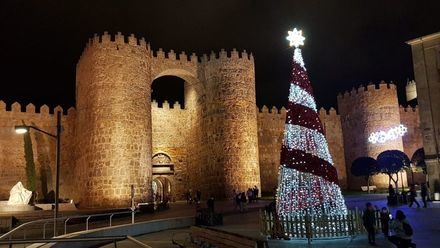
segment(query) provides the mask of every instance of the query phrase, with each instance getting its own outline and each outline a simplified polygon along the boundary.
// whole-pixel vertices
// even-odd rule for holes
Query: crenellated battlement
[[[404,112],[411,113],[418,113],[419,110],[417,105],[414,107],[409,106],[405,106],[399,105],[399,109],[400,113]]]
[[[185,110],[179,102],[177,101],[173,103],[169,103],[166,99],[163,103],[162,106],[159,106],[159,103],[155,100],[153,100],[151,104],[152,108],[158,109],[171,110],[177,110],[175,111]]]
[[[201,63],[206,63],[214,61],[234,60],[238,60],[245,61],[253,63],[254,62],[254,58],[252,53],[249,53],[245,50],[241,51],[243,52],[238,52],[234,47],[233,50],[229,52],[224,49],[220,49],[222,50],[216,54],[213,50],[209,55],[209,57],[207,54],[203,54],[201,58]]]
[[[150,44],[146,42],[145,38],[137,38],[133,33],[129,36],[125,36],[121,34],[122,33],[118,31],[116,35],[112,35],[105,31],[101,36],[95,33],[93,37],[89,39],[84,50],[83,51],[78,62],[79,63],[84,56],[89,52],[97,48],[101,48],[105,47],[107,49],[114,50],[114,51],[118,50],[122,50],[131,49],[131,51],[136,51],[132,48],[137,48],[140,52],[148,54],[151,53]]]
[[[329,109],[328,110],[322,107],[319,110],[319,115],[321,116],[325,115],[326,116],[339,116],[339,115],[336,110],[336,109],[332,107]]]
[[[361,94],[365,94],[365,92],[371,92],[375,93],[385,91],[391,90],[396,91],[396,86],[393,82],[388,83],[384,82],[386,81],[382,81],[378,84],[370,83],[366,86],[361,84],[361,85],[356,88],[357,87],[354,87],[349,91],[340,92],[337,97],[339,101],[339,99],[344,99],[358,96]]]
[[[168,53],[164,52],[162,48],[160,48],[156,51],[153,51],[153,57],[155,57],[157,59],[164,59],[180,61],[185,62],[189,62],[196,63],[198,62],[198,58],[196,54],[195,53],[191,53],[191,55],[186,54],[186,52],[184,51],[180,52],[180,54],[176,54],[174,50],[170,50]]]
[[[49,106],[45,105],[40,106],[39,110],[37,113],[35,105],[31,103],[27,104],[23,110],[23,108],[21,104],[17,102],[15,102],[8,106],[4,101],[0,100],[0,112],[22,113],[31,114],[37,114],[48,115],[56,113],[58,111],[60,111],[65,115],[67,116],[75,113],[75,109],[74,107],[70,107],[67,111],[67,112],[63,110],[63,108],[59,105],[52,109],[49,108]]]
[[[125,45],[138,46],[150,50],[150,46],[143,37],[139,38],[138,38],[133,34],[126,36],[119,32],[118,31],[116,35],[112,35],[105,31],[102,35],[94,34],[93,38],[90,38],[86,46],[88,47],[103,44],[110,44]]]
[[[259,113],[275,114],[279,114],[284,115],[286,112],[286,108],[284,107],[280,108],[280,109],[274,106],[269,110],[269,108],[265,105],[264,105],[260,108],[258,108]]]

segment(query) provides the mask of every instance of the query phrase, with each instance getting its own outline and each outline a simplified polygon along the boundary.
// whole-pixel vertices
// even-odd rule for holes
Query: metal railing
[[[117,247],[117,242],[119,241],[128,240],[141,247],[148,248],[152,248],[152,247],[136,239],[131,236],[107,236],[103,237],[98,237],[76,238],[65,238],[43,239],[36,239],[18,240],[14,240],[0,241],[0,245],[7,245],[11,247],[16,244],[30,244],[39,243],[43,244],[50,243],[77,242],[105,242],[110,241],[114,243],[114,247]]]
[[[72,216],[67,216],[56,218],[36,220],[24,223],[20,225],[6,233],[0,236],[0,241],[8,238],[12,239],[13,235],[19,232],[19,231],[23,231],[23,240],[26,239],[26,231],[28,227],[42,225],[42,238],[45,239],[46,237],[46,225],[56,222],[64,223],[64,234],[68,234],[67,225],[70,220],[77,219],[85,219],[85,229],[75,230],[75,232],[81,231],[90,230],[90,225],[91,221],[90,220],[97,217],[101,217],[108,216],[108,220],[104,219],[110,224],[104,226],[112,227],[112,223],[113,217],[117,215],[130,214],[133,216],[136,212],[132,210],[131,211],[117,212],[106,213],[86,215]],[[134,224],[134,218],[131,218],[131,223]],[[100,221],[104,221],[101,218]]]

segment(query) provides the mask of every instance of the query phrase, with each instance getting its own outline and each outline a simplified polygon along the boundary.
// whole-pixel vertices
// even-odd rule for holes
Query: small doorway
[[[153,174],[153,180],[152,184],[154,201],[157,202],[163,202],[166,198],[167,202],[171,200],[172,192],[171,182],[170,177],[173,177],[174,173],[174,165],[171,159],[167,154],[163,153],[158,153],[153,156],[152,160]]]

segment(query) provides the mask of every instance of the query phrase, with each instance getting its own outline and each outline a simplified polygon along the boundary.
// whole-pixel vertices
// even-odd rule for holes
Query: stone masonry
[[[100,36],[96,35],[90,40],[79,60],[76,73],[76,108],[69,109],[63,120],[61,186],[61,196],[79,202],[81,207],[125,207],[130,205],[130,186],[134,184],[136,201],[152,201],[152,178],[167,184],[172,199],[183,199],[185,191],[201,190],[203,199],[213,195],[218,198],[230,197],[234,190],[244,191],[253,186],[259,187],[263,193],[272,193],[277,184],[280,149],[282,142],[286,109],[266,108],[256,109],[254,57],[246,52],[226,51],[198,57],[194,54],[188,56],[183,52],[177,55],[172,50],[166,54],[162,49],[154,52],[144,39],[138,39],[133,36],[125,37],[119,33],[114,36],[105,33]],[[341,186],[356,189],[363,183],[362,179],[350,177],[350,164],[358,156],[375,156],[384,149],[403,149],[410,157],[412,152],[421,147],[421,139],[417,109],[398,108],[395,85],[380,84],[377,88],[372,85],[338,96],[339,115],[335,109],[319,111],[334,160]],[[19,180],[26,184],[23,137],[14,133],[13,127],[23,122],[54,132],[56,121],[53,112],[43,105],[37,113],[31,103],[23,111],[18,103],[8,106],[0,101],[0,194],[0,199],[7,199],[10,188]],[[32,137],[37,174],[37,190],[41,197],[54,188],[55,145],[53,140],[32,131]],[[180,77],[185,81],[184,109],[177,103],[169,104],[165,102],[162,107],[151,101],[151,84],[157,78],[170,75]],[[396,125],[401,122],[407,126],[409,133],[404,138],[379,147],[367,144],[366,140],[370,132]],[[157,154],[166,154],[170,160],[172,171],[163,175],[153,174],[152,157]],[[384,178],[379,176],[373,183],[384,187]]]

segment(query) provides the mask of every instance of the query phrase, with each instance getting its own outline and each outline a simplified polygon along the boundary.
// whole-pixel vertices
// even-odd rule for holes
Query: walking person
[[[257,186],[255,184],[254,189],[254,199],[257,203],[259,195],[259,190]]]
[[[248,200],[248,204],[249,202],[250,204],[253,199],[253,190],[250,188],[248,188],[247,192],[246,192]]]
[[[243,209],[241,198],[241,193],[237,193],[235,196],[235,203],[237,208],[238,206],[239,211],[241,212],[243,211],[242,207]]]
[[[240,201],[241,199],[240,204],[241,204],[240,207],[241,212],[244,212],[245,208],[245,205],[247,201],[245,192],[242,192],[240,195]]]
[[[196,200],[199,204],[201,200],[201,192],[202,191],[198,190],[196,192]]]
[[[389,211],[386,207],[383,207],[380,213],[381,225],[382,231],[385,237],[388,237],[389,235],[389,222],[391,218],[391,215]]]
[[[235,210],[237,210],[239,206],[237,203],[237,190],[234,189],[233,191],[232,198],[233,203]]]
[[[419,209],[420,205],[417,200],[416,198],[417,196],[417,192],[414,184],[412,184],[410,188],[410,202],[409,207],[411,208],[414,202],[417,206]]]
[[[210,212],[214,213],[214,208],[215,200],[214,196],[210,195],[212,196],[208,199],[207,204],[207,206]]]
[[[415,247],[415,245],[412,241],[413,230],[411,226],[407,220],[405,215],[402,210],[397,210],[395,219],[391,220],[390,224],[390,228],[393,233],[393,235],[388,238],[388,240],[399,248],[402,248]]]
[[[362,220],[363,218],[363,224],[368,233],[368,240],[370,245],[376,245],[375,240],[375,224],[376,220],[375,215],[375,210],[373,206],[369,201],[367,204],[366,202],[366,208],[363,213]]]
[[[427,208],[427,203],[428,189],[426,183],[422,183],[421,186],[421,195],[423,204],[423,208]]]

